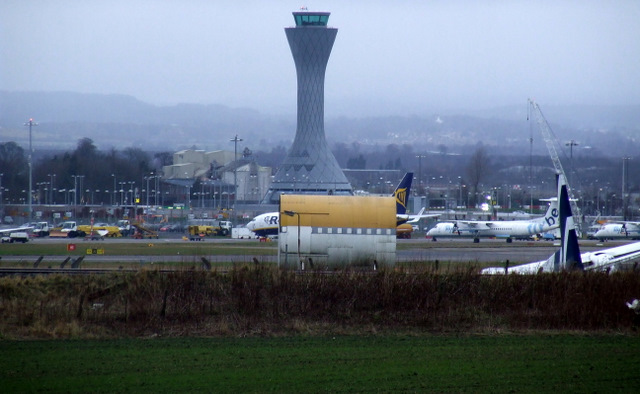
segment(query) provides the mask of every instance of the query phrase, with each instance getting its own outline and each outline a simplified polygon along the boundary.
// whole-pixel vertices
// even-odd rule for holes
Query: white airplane
[[[577,235],[573,219],[564,177],[560,177],[559,188],[560,213],[559,224],[561,235],[561,248],[548,259],[511,267],[492,267],[483,269],[480,273],[493,275],[510,273],[525,274],[534,274],[544,272],[558,272],[564,270],[595,270],[611,272],[619,269],[621,265],[640,261],[640,242],[602,250],[594,252],[580,253]]]
[[[413,177],[413,172],[405,173],[403,178],[394,191],[392,195],[396,198],[396,204],[397,212],[396,216],[398,225],[406,223],[415,223],[424,218],[435,217],[440,214],[423,214],[425,209],[423,207],[417,215],[411,215],[406,213],[406,208],[410,194],[410,190]],[[270,235],[278,235],[280,212],[270,212],[259,215],[254,218],[245,226],[259,237],[266,237]]]
[[[272,235],[277,235],[279,227],[279,212],[275,211],[276,212],[270,212],[258,215],[251,220],[245,227],[260,237],[266,237]]]
[[[593,238],[603,241],[610,239],[640,239],[640,222],[618,222],[616,223],[606,223],[603,225],[593,234]]]
[[[507,243],[511,243],[513,238],[528,238],[534,235],[539,235],[550,231],[558,227],[558,207],[557,198],[542,200],[551,202],[544,216],[528,220],[496,221],[486,221],[456,220],[437,223],[435,227],[427,231],[426,236],[431,237],[434,242],[439,238],[473,237],[475,243],[479,242],[479,237],[488,237],[505,238]]]

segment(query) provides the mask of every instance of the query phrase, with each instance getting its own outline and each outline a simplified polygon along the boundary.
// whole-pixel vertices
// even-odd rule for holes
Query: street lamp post
[[[111,174],[111,175],[113,178],[113,193],[111,196],[111,204],[112,206],[116,205],[117,197],[116,178],[115,174]]]
[[[130,199],[129,201],[131,206],[132,205],[133,206],[135,202],[134,189],[135,181],[128,181],[129,185]]]
[[[463,205],[462,194],[462,176],[458,176],[459,192],[459,196],[458,205],[461,206]]]
[[[122,181],[117,183],[120,185],[119,193],[120,191],[121,196],[120,201],[120,205],[124,205],[124,185],[126,185],[126,182]]]
[[[74,217],[77,218],[77,182],[78,178],[81,178],[85,176],[77,175],[71,175],[74,179],[74,187],[73,191],[74,195],[73,201],[74,209]]]
[[[47,194],[46,200],[50,202],[48,203],[52,203],[52,198],[53,182],[53,178],[52,174],[48,174],[46,175],[50,178],[49,185],[50,183],[50,187]]]
[[[146,186],[146,205],[148,208],[149,204],[149,180],[153,177],[153,173],[151,173],[151,175],[145,177],[147,183]]]
[[[85,176],[84,175],[80,175],[80,182],[81,204],[83,203],[83,200],[87,201],[84,199],[83,186],[83,180]]]
[[[289,210],[285,210],[283,213],[288,216],[292,217],[297,214],[297,250],[298,260],[300,264],[301,270],[304,270],[305,268],[303,259],[301,257],[301,214],[308,215],[329,215],[329,212],[301,212]],[[313,266],[310,267],[313,269]]]
[[[421,195],[422,195],[423,191],[422,182],[422,158],[426,158],[428,156],[424,155],[417,155],[415,156],[419,159],[418,184],[418,194]]]
[[[32,209],[33,211],[32,204],[32,156],[33,152],[32,147],[32,127],[39,125],[33,121],[33,118],[30,118],[24,125],[29,127],[29,150],[28,159],[29,181],[28,207],[29,222],[32,218]]]
[[[155,184],[154,201],[154,205],[159,205],[158,200],[158,195],[162,196],[161,193],[160,185],[160,181],[161,175],[159,174],[157,174],[155,178]]]
[[[292,216],[297,215],[297,249],[298,261],[300,265],[301,263],[301,269],[304,270],[304,263],[302,262],[300,249],[301,245],[300,224],[300,213],[295,211],[285,210],[284,213],[288,216]]]
[[[575,171],[573,161],[573,156],[572,151],[573,153],[573,147],[580,145],[574,140],[570,140],[570,141],[565,144],[565,145],[570,147],[570,157],[571,173],[572,177]]]
[[[626,193],[627,184],[628,180],[628,161],[632,158],[628,157],[623,157],[622,176],[622,192],[621,196],[622,198],[623,220],[626,221],[627,219],[627,207],[628,201]]]

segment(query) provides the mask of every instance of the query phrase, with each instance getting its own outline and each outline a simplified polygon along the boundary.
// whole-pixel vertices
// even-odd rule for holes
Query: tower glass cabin
[[[295,138],[292,147],[275,175],[270,188],[263,200],[266,204],[277,204],[281,193],[298,194],[330,194],[347,195],[352,194],[352,188],[329,147],[326,141],[324,126],[324,82],[326,66],[337,34],[337,29],[327,27],[330,12],[315,12],[301,11],[292,13],[297,26],[284,29],[295,62],[297,78],[297,125]]]

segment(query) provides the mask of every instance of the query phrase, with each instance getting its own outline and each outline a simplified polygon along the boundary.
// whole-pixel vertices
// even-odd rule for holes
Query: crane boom
[[[530,99],[528,100],[531,115],[534,117],[549,152],[556,173],[563,175],[565,179],[568,179],[563,168],[556,149],[557,139],[554,134],[537,103]],[[576,218],[582,218],[581,213],[577,204],[577,200],[574,196],[571,185],[567,181],[567,188],[570,199],[570,204]],[[575,224],[579,233],[581,233],[581,220],[577,220]]]

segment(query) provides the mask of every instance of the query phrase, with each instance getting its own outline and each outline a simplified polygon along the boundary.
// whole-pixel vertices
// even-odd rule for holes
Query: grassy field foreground
[[[499,336],[353,336],[209,339],[197,338],[37,341],[0,341],[0,378],[4,392],[266,392],[333,392],[337,391],[380,392],[398,391],[409,392],[636,392],[639,387],[640,341],[630,336],[541,335],[503,335]]]

